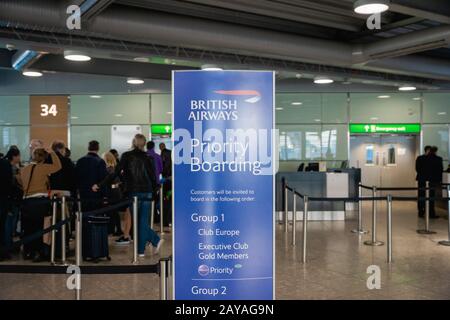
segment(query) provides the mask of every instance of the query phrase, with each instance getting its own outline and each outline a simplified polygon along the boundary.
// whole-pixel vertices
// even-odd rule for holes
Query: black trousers
[[[6,228],[6,219],[8,212],[8,207],[9,201],[7,197],[1,196],[0,197],[0,245],[5,245],[4,240]]]
[[[425,213],[425,201],[423,200],[418,200],[418,210],[420,215],[424,215]],[[424,190],[418,190],[418,197],[420,198],[424,198],[426,195],[426,191]],[[426,181],[423,181],[419,180],[418,183],[418,188],[425,188],[426,186]]]
[[[38,232],[43,230],[44,222],[44,217],[49,214],[51,206],[47,198],[31,198],[23,200],[22,211],[22,223],[23,237],[25,238]],[[25,254],[32,253],[37,253],[42,251],[43,247],[43,240],[42,236],[37,237],[37,238],[25,243],[23,248]]]

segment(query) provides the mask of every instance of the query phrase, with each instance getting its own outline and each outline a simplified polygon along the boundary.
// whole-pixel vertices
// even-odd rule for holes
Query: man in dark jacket
[[[77,184],[81,200],[85,200],[83,204],[83,211],[95,209],[101,205],[102,193],[95,192],[92,190],[92,186],[101,182],[108,174],[105,161],[98,155],[99,149],[99,142],[94,140],[89,142],[88,151],[87,155],[79,159],[76,164]]]
[[[70,159],[65,156],[66,148],[64,142],[60,141],[53,142],[51,147],[61,161],[62,168],[57,172],[51,175],[50,175],[49,179],[51,190],[55,192],[58,192],[66,196],[70,196],[71,193],[75,191],[76,187],[76,183],[75,166]]]
[[[443,170],[443,158],[437,155],[438,149],[435,145],[430,150],[430,152],[428,156],[427,163],[429,174],[430,191],[429,194],[431,198],[435,197],[436,193],[436,189],[437,190],[441,189]],[[430,208],[429,210],[430,218],[434,219],[438,218],[435,211],[435,201],[430,199],[429,204]]]
[[[137,134],[133,140],[133,150],[123,153],[114,173],[108,176],[105,180],[98,184],[92,186],[92,191],[98,191],[102,186],[110,185],[117,176],[121,176],[124,183],[127,196],[138,198],[138,253],[141,258],[145,255],[145,248],[148,241],[156,248],[155,253],[158,253],[163,242],[156,233],[156,232],[149,227],[149,214],[152,195],[157,186],[155,171],[155,166],[152,158],[148,156],[144,150],[146,143],[146,138],[141,134]]]
[[[425,146],[424,150],[424,154],[417,157],[415,166],[416,168],[416,180],[418,183],[418,188],[426,188],[426,182],[428,179],[428,169],[427,160],[432,146]],[[418,200],[418,213],[419,217],[424,217],[425,211],[425,201],[421,200]],[[418,198],[422,198],[426,196],[426,191],[418,189]]]

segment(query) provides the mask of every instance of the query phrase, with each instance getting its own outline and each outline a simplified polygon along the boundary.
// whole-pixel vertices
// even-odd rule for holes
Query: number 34
[[[58,113],[56,104],[52,104],[49,108],[49,105],[45,104],[41,104],[41,111],[40,116],[45,117],[49,116],[50,114],[55,117],[57,114]]]

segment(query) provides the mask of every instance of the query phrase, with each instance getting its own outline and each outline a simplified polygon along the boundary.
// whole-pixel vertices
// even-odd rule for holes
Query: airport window
[[[366,146],[366,164],[369,165],[373,165],[374,163],[374,147],[373,145],[370,145]]]
[[[394,145],[390,145],[388,149],[388,159],[387,164],[390,165],[395,165],[396,163],[396,149]]]

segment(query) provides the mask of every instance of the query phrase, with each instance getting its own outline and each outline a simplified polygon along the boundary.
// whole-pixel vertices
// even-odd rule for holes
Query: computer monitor
[[[305,170],[305,171],[312,172],[312,171],[317,172],[319,171],[319,163],[309,163]]]

